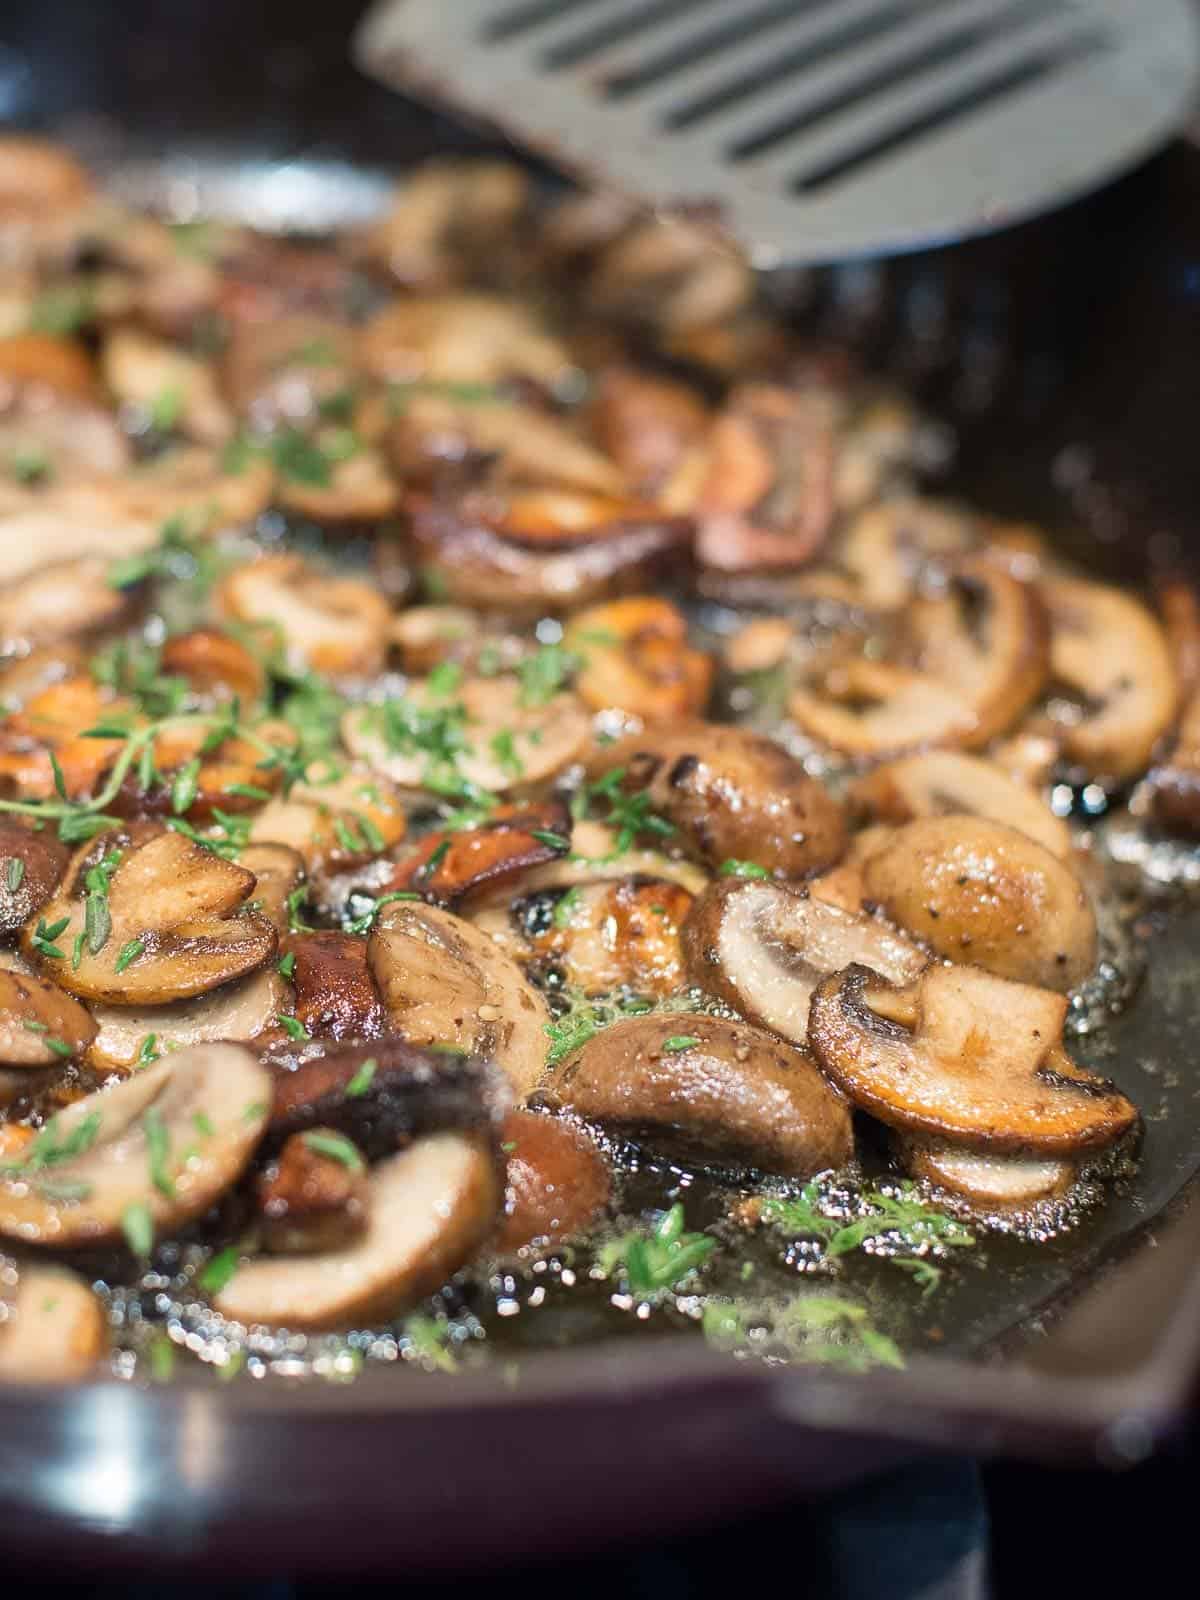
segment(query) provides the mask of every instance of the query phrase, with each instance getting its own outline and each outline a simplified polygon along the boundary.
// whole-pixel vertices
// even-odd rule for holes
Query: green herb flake
[[[378,1062],[376,1058],[370,1057],[363,1061],[347,1084],[344,1093],[347,1098],[358,1098],[364,1096],[371,1087],[378,1069]]]
[[[150,1033],[143,1037],[139,1046],[135,1062],[135,1070],[142,1070],[157,1061],[160,1057],[157,1047],[157,1033]]]
[[[240,1267],[242,1256],[239,1246],[231,1244],[213,1255],[197,1275],[196,1282],[199,1288],[207,1294],[214,1295],[219,1294],[230,1282]]]
[[[5,870],[5,880],[9,892],[15,894],[20,888],[25,876],[25,863],[21,857],[13,857],[8,859]]]
[[[175,1185],[166,1168],[170,1150],[170,1136],[160,1112],[156,1106],[150,1106],[144,1114],[143,1124],[146,1140],[151,1181],[156,1189],[168,1199],[174,1198],[176,1191]]]
[[[555,927],[560,928],[566,928],[570,926],[574,915],[582,901],[582,889],[577,885],[567,889],[555,906],[552,919]]]
[[[570,846],[570,839],[557,831],[535,829],[531,831],[531,836],[550,849],[566,851]]]
[[[703,1265],[717,1248],[717,1241],[704,1233],[684,1232],[685,1215],[682,1203],[676,1203],[651,1230],[634,1230],[611,1241],[598,1254],[597,1263],[606,1274],[622,1268],[632,1293],[646,1295],[676,1287],[688,1274]]]
[[[719,868],[720,875],[752,879],[769,879],[771,875],[768,870],[753,862],[733,858],[729,858],[722,862]]]
[[[353,1143],[343,1135],[316,1130],[302,1135],[304,1145],[317,1153],[335,1161],[353,1172],[365,1171],[365,1164],[361,1154]]]
[[[126,1207],[121,1216],[121,1228],[129,1248],[134,1255],[141,1259],[148,1259],[152,1252],[154,1243],[154,1222],[148,1206],[143,1202],[135,1202]]]
[[[296,960],[295,953],[289,951],[277,962],[277,969],[280,975],[286,979],[290,980],[295,970]]]
[[[664,1040],[662,1048],[666,1053],[681,1053],[701,1043],[699,1036],[687,1035],[676,1035]]]
[[[295,1015],[279,1014],[276,1020],[292,1040],[298,1042],[307,1042],[311,1037],[303,1023]]]
[[[114,974],[120,975],[145,952],[145,943],[143,938],[136,938],[126,942],[118,953],[114,968]]]

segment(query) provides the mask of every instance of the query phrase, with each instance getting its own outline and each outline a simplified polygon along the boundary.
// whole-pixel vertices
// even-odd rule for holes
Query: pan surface
[[[1042,1315],[1098,1263],[1129,1253],[1128,1265],[1052,1337],[1002,1368],[919,1358],[908,1373],[849,1380],[723,1362],[695,1345],[629,1342],[526,1362],[513,1389],[484,1378],[449,1384],[379,1371],[349,1388],[240,1385],[236,1395],[185,1385],[154,1394],[110,1384],[65,1393],[0,1395],[0,1511],[6,1547],[213,1567],[336,1568],[481,1562],[521,1543],[523,1553],[684,1526],[884,1465],[917,1442],[1135,1458],[1179,1410],[1194,1370],[1198,1255],[1178,1223],[1181,1257],[1136,1248],[1200,1169],[1200,1078],[1189,1049],[1200,1015],[1194,981],[1200,914],[1183,908],[1166,917],[1138,1003],[1082,1055],[1114,1078],[1148,1113],[1141,1166],[1079,1229],[1038,1252],[989,1245],[986,1270],[964,1270],[944,1300],[946,1344],[973,1351],[1040,1327]],[[961,446],[951,485],[994,509],[1073,530],[1087,565],[1121,576],[1184,560],[1200,483],[1185,399],[1200,344],[1200,237],[1187,237],[1187,214],[1200,215],[1200,155],[1183,146],[1105,195],[1044,222],[964,250],[824,275],[789,286],[813,329],[849,339],[956,420]],[[470,135],[359,80],[343,62],[353,15],[272,3],[253,9],[183,0],[165,11],[145,2],[107,8],[22,4],[0,21],[0,116],[65,137],[128,193],[184,215],[213,206],[266,225],[320,231],[370,212],[389,172],[443,149],[480,149]],[[1119,1284],[1155,1254],[1165,1265],[1133,1298]]]

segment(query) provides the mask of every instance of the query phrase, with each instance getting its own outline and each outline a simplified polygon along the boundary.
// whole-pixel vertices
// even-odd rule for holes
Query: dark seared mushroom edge
[[[443,162],[407,178],[374,222],[322,243],[275,239],[229,222],[131,214],[59,146],[0,138],[0,1074],[0,1380],[164,1379],[185,1363],[224,1379],[349,1379],[366,1368],[512,1373],[539,1345],[681,1330],[734,1353],[863,1369],[961,1338],[958,1292],[997,1246],[1024,1261],[1088,1224],[1156,1135],[1142,1120],[1105,1028],[1136,996],[1143,911],[1200,829],[1200,601],[1186,583],[1136,595],[1074,572],[1039,534],[921,490],[921,419],[907,399],[767,318],[746,267],[699,229],[585,195],[540,198],[514,166]]]

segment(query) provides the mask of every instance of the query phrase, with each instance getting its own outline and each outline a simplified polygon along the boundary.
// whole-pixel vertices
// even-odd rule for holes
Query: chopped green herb
[[[582,889],[577,885],[568,888],[556,904],[553,915],[553,922],[556,927],[563,928],[570,926],[574,914],[582,899]]]
[[[270,791],[259,786],[238,782],[226,785],[225,794],[232,796],[238,796],[261,802],[269,801],[271,797]]]
[[[215,1136],[215,1128],[209,1115],[202,1110],[193,1114],[192,1123],[199,1134],[206,1139]]]
[[[167,1334],[159,1332],[149,1343],[146,1351],[149,1362],[152,1380],[157,1383],[169,1383],[173,1377],[176,1360],[176,1348]],[[138,1254],[148,1254],[148,1252],[134,1251]]]
[[[279,1014],[275,1019],[293,1041],[300,1042],[308,1041],[311,1037],[301,1021],[295,1015]]]
[[[277,962],[277,970],[282,977],[290,980],[295,970],[296,960],[295,953],[289,951]]]
[[[310,893],[310,887],[306,884],[301,884],[287,896],[286,905],[289,931],[294,932],[308,932],[313,931],[312,927],[304,921],[300,914],[300,908],[307,903]]]
[[[622,1269],[634,1294],[648,1294],[675,1287],[687,1274],[701,1266],[717,1248],[717,1241],[706,1234],[684,1232],[685,1213],[681,1203],[676,1203],[650,1231],[634,1230],[612,1241],[599,1252],[597,1262],[603,1272],[612,1273],[619,1265]]]
[[[65,917],[48,926],[43,918],[39,918],[32,941],[34,947],[38,953],[49,959],[65,960],[64,952],[53,942],[65,931],[69,923],[69,917]]]
[[[359,1151],[351,1141],[340,1134],[323,1132],[318,1130],[303,1134],[303,1141],[306,1147],[337,1162],[351,1171],[358,1172],[365,1169],[365,1164]]]
[[[543,706],[562,690],[582,664],[581,658],[559,644],[547,644],[518,664],[517,674],[520,684],[520,703],[527,708]]]
[[[8,860],[5,871],[5,879],[9,892],[16,894],[24,879],[26,867],[23,859],[19,857],[13,857]]]
[[[576,820],[581,820],[591,815],[596,801],[604,801],[609,809],[604,820],[618,832],[611,856],[615,857],[628,853],[641,833],[652,833],[661,837],[669,836],[675,832],[674,824],[650,811],[650,797],[645,791],[627,793],[622,786],[627,773],[624,767],[611,768],[595,782],[580,787],[572,800],[571,811]]]
[[[753,862],[730,858],[721,863],[719,873],[723,876],[732,876],[741,878],[762,879],[769,879],[771,875],[768,870]]]
[[[378,1067],[377,1058],[371,1057],[363,1061],[346,1086],[345,1095],[350,1098],[357,1098],[366,1094],[374,1080]]]
[[[183,411],[185,399],[182,389],[177,385],[168,385],[156,394],[149,405],[147,413],[152,426],[157,432],[168,433],[175,428]]]
[[[9,470],[13,478],[20,483],[30,485],[49,482],[54,477],[54,470],[50,459],[44,451],[36,448],[26,448],[15,451],[8,460]]]
[[[533,829],[530,836],[552,849],[567,851],[570,846],[570,839],[562,834],[552,830]]]
[[[146,1138],[151,1180],[155,1188],[167,1198],[173,1198],[176,1192],[174,1182],[166,1171],[166,1164],[169,1158],[170,1136],[160,1112],[156,1106],[150,1106],[144,1114],[143,1123]]]
[[[680,1053],[693,1047],[701,1042],[698,1036],[688,1035],[676,1035],[665,1040],[662,1047],[665,1052],[672,1053]]]
[[[518,779],[523,776],[525,769],[524,763],[516,751],[514,733],[506,728],[495,734],[490,741],[490,749],[498,764],[510,776]]]
[[[32,331],[60,336],[73,334],[94,318],[95,308],[92,292],[88,286],[72,286],[66,285],[45,290],[31,307],[29,326]]]
[[[119,952],[114,967],[114,974],[120,975],[145,952],[145,944],[143,938],[136,938],[126,942]]]
[[[381,910],[388,904],[401,901],[418,901],[422,898],[418,892],[408,890],[390,892],[372,901],[365,912],[346,922],[345,926],[347,932],[358,935],[364,935],[370,932]],[[426,871],[430,864],[426,863]]]
[[[242,1111],[242,1121],[249,1123],[253,1123],[266,1115],[269,1108],[265,1102],[251,1102]]]
[[[142,1259],[148,1258],[153,1250],[154,1238],[154,1223],[149,1209],[144,1202],[135,1202],[127,1206],[122,1214],[121,1221],[122,1232],[132,1253]]]
[[[157,1033],[151,1033],[142,1038],[135,1062],[135,1069],[144,1069],[161,1058],[157,1046]]]
[[[197,1275],[196,1281],[199,1288],[210,1295],[218,1294],[226,1287],[235,1275],[241,1265],[241,1251],[237,1245],[229,1245],[213,1255]]]
[[[415,1356],[428,1365],[445,1372],[451,1373],[457,1371],[458,1363],[449,1345],[452,1336],[446,1324],[425,1316],[414,1315],[409,1317],[402,1326],[402,1338]]]

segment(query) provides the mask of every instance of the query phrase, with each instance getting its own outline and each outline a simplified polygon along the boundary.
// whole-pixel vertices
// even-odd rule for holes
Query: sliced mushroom
[[[710,653],[688,647],[688,620],[672,602],[654,596],[636,596],[577,612],[565,630],[564,643],[584,660],[574,688],[592,712],[615,708],[649,722],[691,717],[704,713],[712,690],[714,662]]]
[[[1200,829],[1200,694],[1195,694],[1187,703],[1177,728],[1175,740],[1168,757],[1148,774],[1151,809],[1154,818],[1167,826],[1191,832]]]
[[[325,472],[319,478],[281,473],[277,493],[280,504],[288,510],[322,523],[373,521],[390,516],[397,510],[400,500],[399,486],[380,452],[351,437],[347,447],[345,429],[330,430]],[[319,433],[314,446],[320,451],[324,441]],[[350,454],[340,456],[348,447]],[[332,459],[329,451],[338,452]]]
[[[977,1208],[997,1212],[1019,1210],[1066,1195],[1078,1177],[1078,1163],[1064,1160],[1039,1160],[982,1153],[946,1143],[907,1140],[902,1147],[906,1166],[915,1176]]]
[[[95,401],[98,393],[95,366],[85,347],[76,339],[28,330],[0,337],[0,386],[9,385],[15,390],[23,385],[35,384],[61,395],[84,401]]]
[[[351,239],[354,253],[385,269],[404,287],[418,291],[449,287],[476,270],[492,268],[496,251],[503,248],[527,204],[530,180],[526,173],[510,162],[473,160],[433,163],[403,180],[386,212]]]
[[[1177,689],[1163,628],[1140,602],[1115,588],[1079,579],[1053,579],[1038,585],[1051,619],[1051,663],[1053,678],[1078,696],[1084,710],[1064,716],[1056,728],[1064,754],[1091,775],[1119,781],[1138,775],[1149,763],[1155,746],[1170,727],[1176,711]]]
[[[343,1249],[305,1257],[247,1261],[213,1300],[222,1316],[248,1325],[261,1323],[298,1329],[317,1330],[384,1321],[439,1287],[467,1262],[491,1229],[500,1206],[501,1190],[491,1149],[479,1138],[455,1132],[430,1135],[373,1168],[368,1183],[366,1228],[359,1240]]]
[[[255,875],[255,888],[246,909],[256,911],[263,916],[282,934],[288,931],[288,901],[303,881],[305,868],[303,858],[298,852],[283,844],[253,843],[241,849],[238,864]]]
[[[417,496],[411,497],[411,537],[426,572],[452,602],[485,611],[525,612],[561,611],[645,587],[665,571],[677,571],[688,559],[693,534],[689,519],[607,501],[592,507],[581,499],[578,506],[594,518],[580,532],[564,530],[551,540],[542,527],[533,534],[506,524],[508,505],[491,497],[468,494],[454,501]]]
[[[193,998],[166,1005],[138,1008],[92,1002],[91,1011],[97,1031],[88,1059],[95,1067],[129,1070],[138,1065],[143,1050],[149,1050],[152,1060],[173,1050],[214,1041],[249,1042],[271,1031],[281,1013],[291,1011],[289,989],[272,965]]]
[[[169,432],[176,427],[201,444],[221,445],[230,439],[234,426],[233,418],[218,389],[212,366],[170,344],[128,327],[110,333],[104,344],[102,361],[105,380],[118,402],[133,409],[138,419]]]
[[[63,209],[69,211],[91,195],[91,181],[86,171],[64,146],[49,140],[30,135],[7,133],[0,140],[0,217],[9,222],[23,218],[34,220]]]
[[[1045,683],[1050,661],[1049,628],[1037,591],[982,557],[959,557],[942,570],[943,591],[939,597],[920,596],[908,609],[904,622],[918,668],[926,675],[948,685],[970,710],[974,725],[963,742],[974,748],[985,744],[1008,728],[1035,699]]]
[[[256,970],[275,954],[276,930],[263,917],[239,910],[255,888],[252,874],[174,832],[146,824],[134,832],[106,833],[77,851],[59,892],[22,931],[22,950],[44,966],[64,988],[85,998],[132,1006],[157,1005],[190,998]],[[114,850],[121,851],[106,897],[107,928],[86,913],[88,871]],[[54,957],[37,929],[57,926]]]
[[[931,965],[911,984],[898,988],[860,966],[830,976],[815,991],[810,1012],[809,1043],[822,1070],[856,1105],[891,1126],[999,1154],[1063,1157],[1106,1146],[1134,1127],[1136,1108],[1110,1084],[1089,1074],[1072,1061],[1061,1044],[1067,1000],[1061,995],[1004,979],[976,968]]]
[[[475,828],[436,831],[423,837],[414,851],[400,860],[379,886],[382,893],[410,890],[429,902],[452,907],[484,890],[493,891],[523,877],[530,871],[565,857],[570,848],[572,827],[571,815],[562,801],[552,800],[530,806],[499,806]]]
[[[96,1035],[96,1025],[86,1009],[63,990],[45,978],[0,969],[0,1068],[47,1068],[62,1064],[85,1050]]]
[[[412,676],[423,676],[445,660],[474,659],[480,643],[479,621],[475,614],[464,606],[418,605],[399,613],[392,621],[391,642],[399,652],[401,669]]]
[[[0,588],[0,652],[21,654],[31,649],[75,638],[85,639],[118,622],[128,608],[128,597],[109,582],[110,562],[96,557],[46,565]]]
[[[310,876],[322,876],[368,862],[403,839],[407,827],[406,816],[398,796],[386,781],[363,769],[351,769],[325,782],[316,781],[321,763],[317,763],[314,781],[295,783],[285,798],[274,798],[255,815],[250,829],[251,844],[284,847],[300,857]]]
[[[710,886],[695,905],[683,929],[683,948],[690,980],[749,1019],[800,1045],[807,1038],[810,997],[823,978],[857,962],[898,983],[913,980],[928,962],[928,956],[886,922],[864,914],[853,914],[786,886],[750,879],[728,879]]]
[[[501,1128],[502,1148],[507,1158],[504,1219],[494,1245],[499,1253],[516,1252],[536,1241],[551,1242],[582,1232],[609,1203],[613,1186],[609,1165],[595,1143],[582,1129],[561,1118],[520,1110],[509,1113]]]
[[[193,517],[212,530],[247,527],[270,506],[277,477],[271,461],[256,453],[245,459],[232,459],[229,452],[196,445],[177,445],[139,466],[139,470],[105,485],[105,500],[112,508],[112,513],[147,519],[154,527],[175,516]]]
[[[698,558],[704,566],[730,572],[797,567],[809,562],[825,540],[833,519],[835,450],[831,411],[814,395],[765,384],[752,384],[736,390],[711,430],[708,443],[709,467],[696,501]]]
[[[118,1241],[131,1208],[146,1208],[158,1233],[172,1232],[203,1212],[241,1176],[257,1145],[269,1115],[271,1076],[245,1048],[229,1044],[206,1044],[182,1051],[106,1089],[77,1101],[57,1116],[49,1130],[54,1148],[76,1151],[45,1168],[38,1162],[36,1142],[21,1169],[0,1178],[0,1233],[23,1242],[71,1248]]]
[[[633,875],[613,881],[602,880],[571,889],[536,892],[513,901],[512,914],[537,972],[551,974],[586,995],[600,995],[627,988],[641,995],[666,995],[679,988],[684,973],[679,931],[692,903],[692,896],[676,883]]]
[[[64,491],[60,494],[50,493],[18,514],[5,515],[0,523],[0,583],[7,586],[50,565],[74,563],[97,559],[110,563],[127,556],[143,553],[158,541],[158,530],[152,522],[106,505],[103,497],[92,491]]]
[[[219,601],[228,614],[242,622],[274,624],[282,634],[289,659],[300,668],[309,667],[338,676],[365,675],[380,669],[386,652],[390,611],[386,601],[367,581],[353,578],[336,578],[315,569],[298,556],[285,553],[238,566],[228,577],[219,590]]]
[[[5,1315],[0,1315],[0,1382],[23,1383],[70,1382],[85,1379],[96,1367],[108,1345],[108,1331],[103,1308],[96,1294],[74,1274],[60,1268],[26,1263],[21,1266],[15,1292]]]
[[[474,926],[441,909],[401,901],[383,909],[369,941],[369,961],[384,1004],[389,1026],[414,1045],[448,1045],[497,1063],[519,1097],[526,1097],[544,1070],[549,1016],[544,999],[530,984],[514,961]]]
[[[360,362],[374,376],[392,384],[496,385],[515,378],[528,379],[553,393],[571,377],[573,365],[565,346],[541,325],[527,305],[478,292],[394,300],[362,330],[359,351]]]
[[[495,794],[540,783],[581,757],[591,738],[591,721],[576,695],[564,690],[541,704],[529,704],[517,678],[470,678],[447,694],[426,682],[412,685],[404,697],[386,701],[380,706],[348,711],[342,721],[342,738],[350,751],[403,789],[444,791],[447,774]],[[449,737],[455,741],[449,755],[441,753]]]
[[[289,935],[281,944],[285,964],[291,956],[290,978],[295,990],[294,1014],[310,1036],[322,1039],[372,1039],[383,1032],[383,1010],[367,962],[366,939],[336,932],[324,931]]]
[[[969,741],[977,724],[974,715],[952,688],[927,675],[888,662],[848,659],[818,673],[816,680],[792,691],[787,709],[798,726],[818,743],[851,756],[891,757],[928,746],[961,745]]]
[[[592,428],[597,440],[638,493],[655,494],[675,475],[688,455],[698,447],[708,427],[707,409],[694,391],[684,384],[630,368],[613,366],[602,371],[597,378],[591,409]]]
[[[680,334],[723,322],[746,304],[753,291],[753,275],[747,261],[719,232],[691,219],[663,214],[639,215],[604,250],[583,288],[589,308],[599,315],[631,320],[664,334]]]
[[[268,1253],[279,1255],[307,1254],[336,1250],[353,1245],[364,1234],[368,1221],[369,1183],[366,1160],[343,1135],[317,1127],[308,1134],[293,1134],[258,1180],[257,1195],[262,1241]]]
[[[539,1090],[539,1099],[555,1109],[566,1109],[681,1160],[720,1165],[753,1167],[787,1176],[808,1176],[843,1163],[853,1152],[847,1104],[824,1081],[808,1056],[762,1029],[709,1016],[676,1013],[633,1018],[607,1027],[551,1069]]]
[[[1096,963],[1097,933],[1095,913],[1082,882],[1069,867],[1030,837],[999,822],[953,815],[916,821],[897,829],[889,841],[863,865],[866,895],[893,920],[947,959],[966,962],[1020,982],[1064,992],[1083,980]]]
[[[799,762],[769,739],[737,727],[695,721],[628,737],[605,749],[591,766],[622,771],[620,786],[627,793],[646,792],[651,810],[670,822],[689,849],[714,867],[729,859],[751,861],[785,878],[800,878],[831,866],[845,850],[846,834],[841,807],[819,781],[809,776]]]
[[[222,360],[222,377],[230,405],[256,434],[283,427],[306,427],[318,421],[324,407],[338,404],[351,388],[354,359],[354,331],[346,324],[327,317],[295,314],[252,322],[238,321]]]
[[[211,628],[197,628],[164,641],[159,665],[164,674],[184,677],[196,701],[206,707],[237,698],[244,710],[264,699],[268,677],[261,662],[245,645],[227,633]]]
[[[857,781],[848,792],[847,803],[850,812],[875,820],[897,823],[952,813],[974,815],[1014,827],[1063,860],[1069,859],[1073,843],[1065,821],[1055,816],[1033,788],[1012,777],[989,760],[954,752],[930,752],[884,764]]]
[[[877,823],[852,835],[845,855],[835,867],[810,880],[806,886],[811,896],[856,916],[865,910],[873,914],[874,908],[869,905],[863,873],[865,861],[893,837],[894,829]]]
[[[41,908],[54,892],[66,871],[71,852],[53,833],[45,830],[36,831],[14,817],[0,815],[0,933],[13,933]]]

